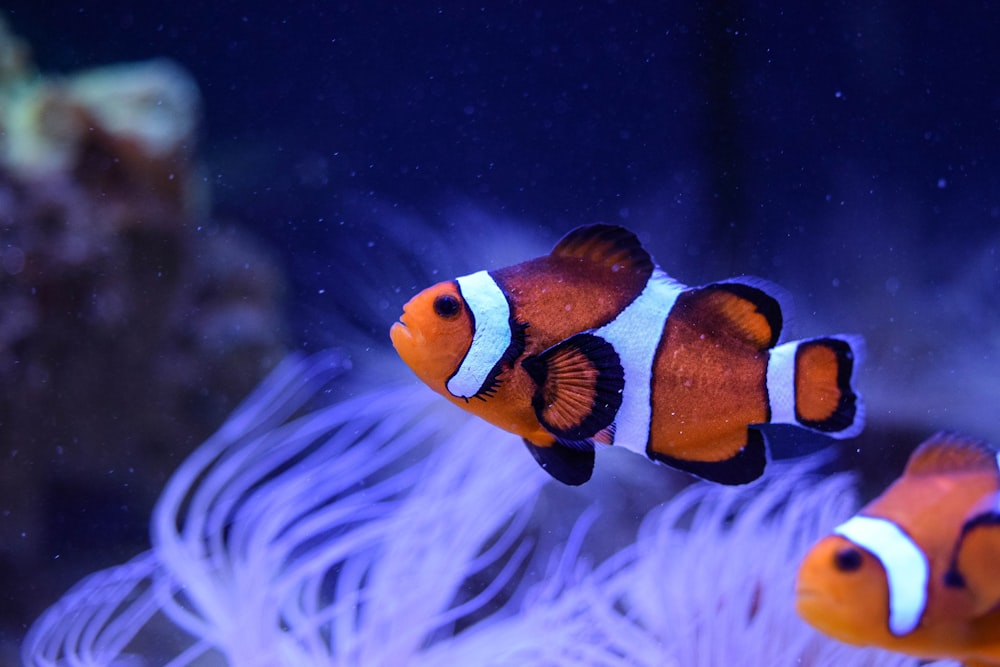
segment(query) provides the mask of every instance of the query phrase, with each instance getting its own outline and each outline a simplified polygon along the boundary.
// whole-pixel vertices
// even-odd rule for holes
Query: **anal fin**
[[[575,442],[571,445],[558,441],[548,446],[537,445],[525,439],[524,442],[532,456],[544,470],[557,480],[567,485],[576,486],[583,484],[590,479],[593,471],[595,459],[595,452],[593,447],[590,443],[582,442]]]

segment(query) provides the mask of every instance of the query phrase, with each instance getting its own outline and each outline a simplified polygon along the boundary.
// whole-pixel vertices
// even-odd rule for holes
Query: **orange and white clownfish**
[[[984,443],[953,434],[939,433],[920,445],[911,456],[901,477],[877,498],[819,542],[804,557],[796,582],[796,609],[805,620],[828,635],[847,643],[880,647],[928,659],[951,658],[970,666],[1000,665],[1000,535],[997,500],[1000,478],[999,453]]]
[[[748,483],[762,475],[767,459],[762,433],[747,426],[772,422],[792,424],[841,439],[861,431],[864,411],[850,382],[861,340],[855,336],[835,336],[778,344],[783,319],[780,305],[763,284],[727,281],[689,289],[660,270],[632,232],[620,227],[600,224],[572,230],[545,256],[494,271],[482,271],[431,286],[411,299],[389,333],[396,351],[419,378],[450,401],[501,428],[521,436],[540,466],[560,481],[574,485],[587,481],[593,472],[595,444],[618,445],[709,480],[730,484]]]

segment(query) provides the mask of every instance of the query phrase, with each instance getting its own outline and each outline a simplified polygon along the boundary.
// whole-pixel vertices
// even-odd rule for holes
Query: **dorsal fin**
[[[654,263],[650,255],[642,246],[635,234],[623,227],[604,224],[594,224],[576,228],[565,235],[555,246],[550,254],[554,256],[584,259],[614,270],[628,269],[648,273],[653,271]]]
[[[781,307],[777,300],[758,287],[737,282],[720,282],[689,290],[679,298],[675,307],[679,315],[687,320],[697,329],[706,333],[719,334],[727,333],[746,342],[761,351],[774,347],[780,336],[782,325]]]
[[[904,473],[917,475],[926,474],[940,474],[956,472],[998,472],[998,452],[983,441],[952,432],[939,432],[918,446],[911,455],[906,466]]]

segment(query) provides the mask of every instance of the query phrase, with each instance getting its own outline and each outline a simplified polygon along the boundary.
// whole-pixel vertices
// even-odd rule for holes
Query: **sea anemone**
[[[453,408],[420,386],[385,388],[330,404],[325,392],[345,364],[333,353],[286,360],[205,444],[181,465],[165,488],[152,518],[152,548],[128,563],[86,577],[36,621],[21,647],[25,665],[564,665],[918,665],[913,658],[842,645],[813,631],[793,614],[792,587],[797,562],[808,545],[857,508],[850,475],[819,476],[816,458],[778,466],[759,484],[733,489],[696,482],[644,518],[634,543],[592,567],[584,545],[617,517],[570,505],[560,518],[573,529],[560,548],[547,547],[534,510],[546,479],[515,438]]]

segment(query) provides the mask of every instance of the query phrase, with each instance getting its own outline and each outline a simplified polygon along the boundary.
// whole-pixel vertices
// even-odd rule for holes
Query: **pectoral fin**
[[[570,441],[585,441],[611,426],[621,404],[624,385],[624,372],[618,355],[613,346],[602,338],[589,333],[581,333],[567,339],[536,356],[523,360],[522,365],[536,385],[532,406],[541,425],[558,438]]]

